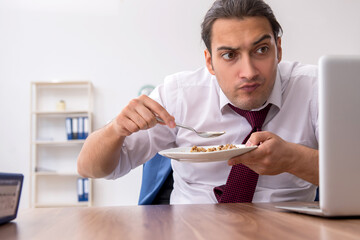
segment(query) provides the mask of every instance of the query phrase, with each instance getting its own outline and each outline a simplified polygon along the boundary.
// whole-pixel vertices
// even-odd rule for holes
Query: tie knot
[[[264,108],[258,111],[249,111],[240,109],[230,104],[229,105],[235,112],[244,117],[245,117],[250,124],[253,129],[257,129],[254,131],[260,131],[264,122],[268,112],[271,106],[271,104],[269,104]]]

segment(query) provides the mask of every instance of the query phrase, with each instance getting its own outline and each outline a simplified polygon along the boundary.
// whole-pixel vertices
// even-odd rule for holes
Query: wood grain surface
[[[360,239],[360,218],[343,218],[331,219],[297,214],[275,209],[273,204],[202,204],[198,205],[168,205],[146,206],[95,207],[61,208],[28,209],[20,211],[16,220],[10,223],[0,226],[0,240],[27,239],[46,240],[70,239],[172,239],[258,239]]]

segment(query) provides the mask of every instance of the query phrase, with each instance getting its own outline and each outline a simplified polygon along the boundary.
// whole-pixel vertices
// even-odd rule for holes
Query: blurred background
[[[130,99],[137,97],[140,90],[143,86],[161,84],[166,75],[185,70],[194,70],[204,65],[203,46],[200,35],[200,25],[207,10],[212,5],[213,0],[87,0],[0,0],[0,172],[17,172],[25,174],[25,179],[20,208],[30,207],[30,83],[34,81],[91,81],[94,88],[93,129],[100,128],[117,115]],[[297,61],[316,65],[320,56],[327,54],[360,54],[360,0],[290,0],[266,0],[273,10],[284,31],[282,40],[283,52],[283,60]],[[123,178],[113,181],[98,179],[93,182],[93,206],[126,205],[137,205],[141,180],[142,168],[139,167]]]

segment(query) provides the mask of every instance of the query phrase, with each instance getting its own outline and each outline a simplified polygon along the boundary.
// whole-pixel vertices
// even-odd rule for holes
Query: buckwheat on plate
[[[191,148],[190,152],[212,152],[216,151],[227,150],[237,148],[239,148],[235,145],[231,144],[228,144],[224,145],[220,145],[217,147],[212,147],[206,148],[202,147],[194,146]]]

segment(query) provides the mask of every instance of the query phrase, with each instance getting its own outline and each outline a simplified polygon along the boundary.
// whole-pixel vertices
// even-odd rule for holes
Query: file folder
[[[72,120],[72,139],[78,139],[78,119],[77,117],[73,117]]]
[[[84,178],[83,181],[84,192],[83,197],[83,201],[88,201],[89,191],[89,180],[88,178]]]
[[[83,180],[82,178],[78,178],[77,181],[77,186],[78,200],[79,202],[83,202],[84,200],[84,187]]]
[[[69,140],[73,139],[72,130],[72,118],[68,117],[67,119],[66,117],[66,129],[67,139]]]
[[[88,137],[89,131],[89,121],[88,117],[84,117],[84,134],[83,138],[84,137],[83,139],[86,139]]]
[[[78,120],[78,139],[85,139],[84,134],[84,117],[79,117]]]

